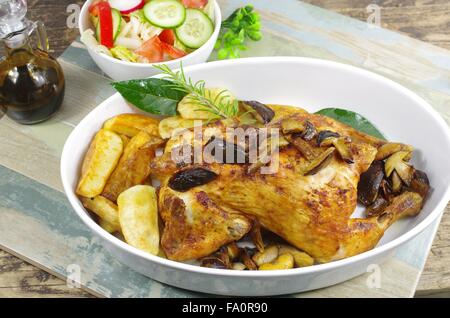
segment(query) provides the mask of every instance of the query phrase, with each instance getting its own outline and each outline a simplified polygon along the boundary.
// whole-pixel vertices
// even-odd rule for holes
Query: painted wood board
[[[98,295],[113,296],[158,296],[191,297],[195,294],[157,283],[130,270],[113,259],[98,243],[78,220],[61,191],[59,176],[59,159],[63,143],[75,124],[92,108],[113,93],[108,80],[100,75],[80,43],[75,42],[60,59],[66,74],[68,88],[63,110],[53,119],[43,124],[32,126],[19,126],[7,119],[0,120],[0,142],[4,155],[0,158],[2,181],[9,180],[0,184],[2,196],[0,226],[0,245],[25,257],[61,277],[67,276],[67,265],[78,264],[82,269],[82,281],[85,288]],[[450,57],[447,51],[414,40],[383,29],[371,29],[366,24],[293,0],[277,1],[277,5],[272,1],[258,0],[256,7],[262,12],[265,37],[263,41],[253,44],[243,56],[294,55],[324,58],[364,67],[392,78],[422,95],[448,120],[449,88],[445,86],[444,80],[449,78]],[[436,223],[382,266],[383,282],[381,289],[369,289],[366,283],[367,275],[326,289],[304,294],[300,296],[325,296],[346,297],[355,296],[355,289],[360,296],[412,296],[438,223]],[[245,1],[220,1],[226,15]]]

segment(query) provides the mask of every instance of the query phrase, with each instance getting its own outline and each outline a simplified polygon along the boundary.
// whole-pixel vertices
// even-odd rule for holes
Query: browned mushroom
[[[382,196],[378,196],[376,200],[366,209],[365,213],[367,217],[370,217],[379,215],[382,213],[389,203],[390,202],[383,197]]]
[[[317,136],[317,146],[324,146],[323,142],[327,139],[332,138],[339,138],[340,136],[338,133],[330,131],[331,130],[322,130],[324,131],[320,131]]]
[[[390,184],[385,178],[381,181],[380,188],[380,192],[387,201],[390,201],[393,195],[393,192]]]
[[[233,261],[239,258],[240,250],[236,242],[231,242],[226,246],[229,258]]]
[[[391,177],[391,187],[393,192],[396,193],[400,192],[402,189],[402,181],[397,172],[395,171],[393,171]]]
[[[342,159],[346,162],[350,164],[354,162],[353,155],[349,145],[351,141],[350,138],[342,137],[337,133],[329,131],[321,131],[318,136],[317,141],[318,145],[322,147],[323,146],[328,146],[333,145],[336,149]]]
[[[410,185],[410,190],[416,192],[422,196],[422,198],[426,198],[430,188],[430,185],[428,177],[425,172],[415,169],[414,175]]]
[[[382,181],[384,176],[383,169],[383,161],[374,161],[367,171],[362,174],[360,178],[358,185],[358,198],[361,203],[366,206],[369,206],[374,203],[378,196],[380,187]]]
[[[268,123],[272,120],[275,115],[274,111],[267,106],[257,101],[244,101],[240,103],[242,104],[241,105],[245,110],[250,111],[253,116],[260,122],[264,124]]]
[[[251,250],[246,247],[240,249],[240,254],[241,262],[245,265],[247,269],[252,270],[257,270],[258,268],[254,261],[253,261],[251,257],[254,255]]]
[[[307,167],[304,173],[305,176],[312,175],[316,174],[318,172],[327,166],[331,161],[332,160],[335,149],[334,147],[329,147],[331,148],[328,148],[324,151],[317,157],[313,160],[310,163]]]
[[[307,121],[306,120],[305,127],[305,128],[302,134],[302,138],[307,141],[309,141],[313,139],[316,136],[317,132],[314,126],[311,122]]]
[[[259,221],[256,219],[254,219],[252,228],[250,232],[250,236],[254,244],[259,252],[263,252],[264,250],[264,244],[261,233],[261,227]]]
[[[401,151],[413,152],[413,147],[408,145],[397,143],[387,143],[378,148],[378,151],[375,160],[383,160],[395,153]]]
[[[281,123],[281,129],[284,135],[285,134],[298,133],[302,133],[305,129],[305,125],[303,125],[303,123],[296,119],[292,118],[286,118],[288,119],[284,119]]]
[[[299,150],[302,155],[309,161],[314,160],[317,156],[318,151],[313,147],[306,141],[301,138],[301,135],[297,134],[288,134],[284,136],[289,142],[291,144],[298,150]]]
[[[304,123],[300,122],[300,121],[293,118],[287,118],[281,122],[281,129],[283,133],[283,134],[287,134],[296,133],[302,138],[306,141],[308,141],[312,140],[315,136],[317,132],[314,126],[311,122],[307,121]]]
[[[409,186],[413,177],[414,172],[414,168],[410,165],[405,162],[410,156],[412,152],[406,151],[399,151],[390,156],[385,162],[385,173],[387,177],[390,177],[394,170],[395,170],[402,181],[408,186]]]
[[[190,189],[210,182],[217,178],[218,175],[214,172],[204,168],[198,167],[190,168],[183,170],[177,172],[169,179],[168,186],[175,191],[184,192]]]
[[[228,251],[226,247],[221,247],[218,251],[211,255],[203,258],[201,260],[201,266],[204,267],[223,269],[231,269],[232,267],[228,253]]]

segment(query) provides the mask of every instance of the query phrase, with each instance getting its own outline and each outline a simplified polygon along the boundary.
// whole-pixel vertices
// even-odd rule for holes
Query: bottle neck
[[[31,53],[33,51],[31,46],[30,41],[27,35],[23,33],[19,34],[18,34],[11,38],[3,40],[6,53],[9,55],[15,51],[20,50],[25,50]]]

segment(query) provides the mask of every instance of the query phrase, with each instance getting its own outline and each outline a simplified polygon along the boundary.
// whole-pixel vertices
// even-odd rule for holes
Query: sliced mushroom
[[[176,191],[183,192],[187,191],[192,188],[208,183],[216,179],[218,176],[216,173],[207,169],[199,167],[190,168],[183,170],[177,172],[169,179],[168,186],[172,189]]]
[[[237,259],[239,257],[240,251],[240,250],[236,242],[231,242],[226,246],[229,258],[233,261]]]
[[[402,181],[408,186],[409,186],[413,177],[414,172],[414,168],[405,162],[404,160],[409,158],[412,152],[404,151],[400,151],[395,153],[388,158],[385,163],[385,172],[387,177],[391,176],[392,172],[395,170],[398,174]]]
[[[253,225],[250,232],[250,236],[252,240],[252,241],[259,252],[264,252],[264,244],[261,233],[261,227],[259,222],[256,218],[253,222]]]
[[[327,139],[332,140],[328,138],[337,138],[341,136],[338,133],[327,130],[323,130],[318,133],[317,140],[317,146],[324,146],[328,144],[324,144],[324,141]],[[331,145],[331,143],[327,145]]]
[[[378,151],[375,160],[383,160],[387,158],[393,154],[400,151],[404,151],[411,152],[413,151],[413,147],[408,145],[397,143],[387,143],[378,148]]]
[[[253,256],[253,253],[250,253],[250,249],[249,249],[246,247],[240,249],[240,255],[241,261],[245,266],[247,269],[252,270],[257,270],[258,268],[254,261],[252,260],[251,256]]]
[[[318,146],[328,146],[333,145],[336,149],[343,160],[349,164],[354,163],[353,155],[349,145],[351,141],[350,139],[345,137],[340,137],[339,133],[335,133],[330,131],[321,131],[317,139]]]
[[[247,173],[251,174],[256,172],[257,171],[262,167],[266,165],[270,162],[271,152],[272,151],[268,148],[271,148],[271,139],[269,139],[267,143],[267,145],[266,149],[261,149],[255,162],[251,163],[247,169]]]
[[[285,134],[298,133],[302,133],[305,129],[305,127],[299,120],[292,118],[287,118],[281,122],[281,129],[284,135]]]
[[[266,124],[270,122],[273,118],[275,116],[275,112],[267,106],[257,101],[243,101],[242,103],[241,101],[241,105],[246,111],[251,111],[255,118],[260,122],[264,124]]]
[[[384,197],[380,196],[378,196],[376,200],[366,209],[365,213],[367,217],[370,217],[379,215],[382,213],[389,203]]]
[[[377,198],[379,192],[380,186],[384,176],[383,169],[383,161],[374,161],[367,171],[361,174],[359,183],[358,184],[358,198],[361,203],[366,206],[370,206]]]
[[[355,162],[354,161],[353,154],[349,146],[349,141],[347,138],[341,137],[333,140],[333,143],[332,143],[337,150],[340,156],[345,162],[350,164]]]
[[[400,192],[402,188],[402,181],[397,172],[395,171],[393,171],[391,177],[391,187],[393,192],[396,193]]]
[[[384,198],[388,201],[390,201],[392,197],[392,191],[393,193],[391,186],[388,181],[384,178],[381,182],[380,187],[380,194],[382,194]]]
[[[313,147],[306,141],[301,138],[301,135],[297,134],[293,134],[289,135],[290,134],[286,135],[285,136],[285,137],[289,142],[291,144],[298,150],[299,150],[302,155],[309,161],[314,160],[317,156],[317,150]]]
[[[311,122],[307,121],[303,123],[296,119],[292,118],[287,118],[281,122],[281,129],[284,135],[285,134],[290,134],[295,133],[297,134],[305,140],[308,141],[312,140],[315,136],[317,132],[314,126]]]
[[[429,179],[428,178],[425,172],[416,169],[414,173],[414,176],[411,182],[410,186],[410,190],[416,192],[424,198],[426,197],[429,191],[430,187]]]
[[[331,161],[332,160],[335,149],[334,147],[329,147],[331,148],[328,148],[323,152],[316,158],[310,162],[304,173],[305,176],[313,175],[315,174],[327,166]]]
[[[302,134],[302,138],[307,141],[310,141],[316,136],[317,132],[314,126],[311,122],[307,121],[306,120],[305,128]]]
[[[223,269],[231,269],[232,267],[228,253],[226,248],[224,247],[223,247],[210,256],[204,257],[201,261],[201,266],[204,267]]]

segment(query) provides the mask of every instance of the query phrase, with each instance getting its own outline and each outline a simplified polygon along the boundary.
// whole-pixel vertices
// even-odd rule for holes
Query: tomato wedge
[[[90,5],[88,9],[89,13],[93,16],[98,17],[99,13],[99,6],[98,8],[99,3],[103,2],[101,1],[97,1],[99,0],[95,1]]]
[[[147,58],[149,62],[160,62],[164,60],[164,54],[162,44],[165,43],[161,41],[158,36],[154,36],[142,44],[140,48],[139,48],[134,52],[146,58]]]
[[[208,0],[182,0],[183,5],[188,8],[192,8],[197,9],[205,7],[208,2]]]
[[[175,39],[175,34],[173,30],[169,29],[164,29],[159,35],[159,37],[161,41],[166,43],[170,45],[174,45]]]
[[[187,53],[182,50],[178,49],[171,45],[164,42],[161,42],[161,45],[164,53],[168,55],[171,59],[177,59],[182,57],[186,55]]]

